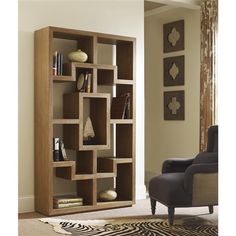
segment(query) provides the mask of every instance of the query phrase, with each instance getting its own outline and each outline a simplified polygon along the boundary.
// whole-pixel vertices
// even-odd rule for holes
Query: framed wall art
[[[164,24],[163,27],[163,41],[164,45],[163,49],[164,53],[172,52],[175,51],[184,50],[184,20],[181,20],[177,21]]]
[[[168,91],[164,92],[164,120],[184,120],[185,118],[185,95],[183,90],[179,91]]]
[[[184,85],[185,69],[185,61],[184,56],[175,56],[177,57],[172,57],[164,58],[163,61],[163,76],[164,80],[163,82],[164,86],[173,86]]]

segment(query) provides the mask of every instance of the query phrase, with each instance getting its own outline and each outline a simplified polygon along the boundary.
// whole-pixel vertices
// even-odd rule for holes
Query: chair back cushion
[[[208,137],[207,152],[218,152],[218,125],[214,125],[214,126],[209,127],[208,132]]]
[[[218,163],[218,152],[204,152],[200,153],[194,158],[193,163],[194,164],[212,163]]]

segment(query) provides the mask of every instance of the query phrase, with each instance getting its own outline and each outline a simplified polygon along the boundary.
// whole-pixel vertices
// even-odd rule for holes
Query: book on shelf
[[[89,93],[91,92],[91,86],[92,78],[92,74],[91,73],[87,73],[87,81],[86,88],[86,92]]]
[[[118,97],[114,97],[112,100],[111,111],[111,119],[130,119],[131,116],[130,111],[130,93],[125,93]]]
[[[54,202],[53,207],[58,209],[61,208],[74,207],[78,206],[82,206],[83,204],[83,202],[73,202],[71,203],[55,203]]]
[[[70,159],[67,156],[66,151],[64,145],[64,143],[60,138],[56,137],[57,138],[53,138],[53,161],[67,161]]]
[[[92,78],[92,74],[88,72],[84,72],[86,73],[81,73],[78,78],[77,81],[77,90],[80,92],[85,92],[89,93],[91,92]]]
[[[81,91],[84,92],[86,92],[87,86],[88,76],[88,72],[84,73],[84,81],[83,86]]]
[[[122,95],[125,96],[126,96],[127,100],[126,106],[125,109],[124,119],[131,119],[131,98],[130,93],[126,93]]]
[[[62,53],[60,53],[57,51],[55,51],[53,57],[53,75],[55,76],[64,74],[63,73],[63,57],[64,57]]]
[[[53,199],[53,203],[58,204],[74,203],[83,202],[83,198],[75,196],[76,195],[57,195],[59,196],[54,196]]]
[[[60,158],[64,161],[68,161],[69,159],[68,158],[65,150],[64,143],[61,139],[59,142],[60,142],[60,153],[62,158]]]
[[[53,138],[53,161],[60,161],[60,152],[59,148],[60,144],[59,142],[59,138]]]

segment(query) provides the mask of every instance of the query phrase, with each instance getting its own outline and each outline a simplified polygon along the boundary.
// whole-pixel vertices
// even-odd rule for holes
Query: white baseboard
[[[143,183],[143,185],[140,185],[136,186],[136,200],[146,199],[146,187]]]
[[[35,211],[34,202],[34,196],[25,196],[23,197],[19,197],[18,200],[18,213],[34,212]]]

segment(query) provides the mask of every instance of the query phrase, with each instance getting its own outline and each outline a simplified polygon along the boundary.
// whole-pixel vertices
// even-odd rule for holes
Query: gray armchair
[[[208,130],[208,142],[206,151],[198,154],[195,158],[175,158],[164,161],[162,168],[162,174],[151,179],[149,185],[149,195],[150,197],[152,214],[155,215],[156,201],[160,202],[168,207],[168,216],[169,224],[173,226],[174,218],[174,211],[176,207],[186,207],[209,206],[209,213],[213,213],[213,206],[218,204],[218,126],[211,126]]]

